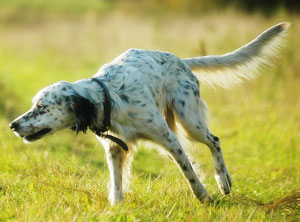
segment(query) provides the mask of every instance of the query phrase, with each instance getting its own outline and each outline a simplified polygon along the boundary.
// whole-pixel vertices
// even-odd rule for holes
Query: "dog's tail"
[[[218,85],[222,87],[227,88],[234,84],[238,84],[242,83],[244,79],[253,79],[258,75],[264,65],[271,65],[270,60],[277,55],[277,53],[283,42],[283,38],[285,35],[290,23],[280,23],[266,30],[255,39],[246,45],[230,53],[218,56],[207,56],[183,59],[182,61],[192,69],[198,78],[200,82],[211,85],[211,86]]]

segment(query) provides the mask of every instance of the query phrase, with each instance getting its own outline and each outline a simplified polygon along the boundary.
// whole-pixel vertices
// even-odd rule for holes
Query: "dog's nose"
[[[9,126],[13,131],[18,131],[19,127],[19,124],[16,122],[11,122]]]

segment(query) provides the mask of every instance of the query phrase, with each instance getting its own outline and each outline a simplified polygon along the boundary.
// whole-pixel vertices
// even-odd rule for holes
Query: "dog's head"
[[[33,105],[30,110],[11,122],[10,127],[18,137],[23,138],[24,142],[31,142],[40,139],[46,135],[51,134],[59,130],[66,128],[71,128],[77,132],[81,131],[85,132],[90,125],[96,118],[96,107],[87,99],[81,96],[74,90],[74,86],[72,84],[65,82],[59,82],[49,86],[39,91],[32,101]]]

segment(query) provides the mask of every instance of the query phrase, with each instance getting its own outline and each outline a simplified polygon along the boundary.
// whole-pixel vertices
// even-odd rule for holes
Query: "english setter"
[[[248,44],[230,53],[219,56],[209,56],[181,59],[170,53],[166,52],[135,49],[128,50],[109,63],[101,67],[93,79],[84,79],[71,83],[62,81],[49,86],[39,91],[33,99],[33,105],[31,109],[13,121],[10,126],[16,135],[23,138],[24,142],[31,142],[62,129],[69,128],[84,132],[89,129],[96,133],[96,129],[102,128],[106,118],[104,112],[106,96],[105,89],[96,81],[100,80],[108,90],[111,98],[111,118],[109,132],[125,141],[129,148],[128,152],[123,150],[119,144],[104,138],[99,133],[97,137],[105,149],[111,179],[109,199],[112,205],[122,200],[126,178],[129,174],[133,149],[137,141],[141,139],[149,140],[163,147],[178,166],[189,185],[193,193],[201,202],[208,203],[214,202],[197,177],[185,151],[177,139],[176,130],[176,123],[180,124],[187,134],[188,139],[206,144],[209,148],[212,155],[215,167],[215,178],[222,194],[230,194],[232,182],[223,158],[219,138],[211,133],[207,125],[207,107],[199,93],[199,82],[212,85],[219,85],[226,88],[233,83],[241,83],[243,79],[250,79],[256,76],[263,65],[268,64],[270,60],[276,53],[281,45],[283,37],[290,23],[281,23],[268,29]]]

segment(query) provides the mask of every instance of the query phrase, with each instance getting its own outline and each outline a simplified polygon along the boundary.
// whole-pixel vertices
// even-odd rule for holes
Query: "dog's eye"
[[[37,104],[36,108],[39,109],[43,109],[45,107],[43,105],[39,104]]]

